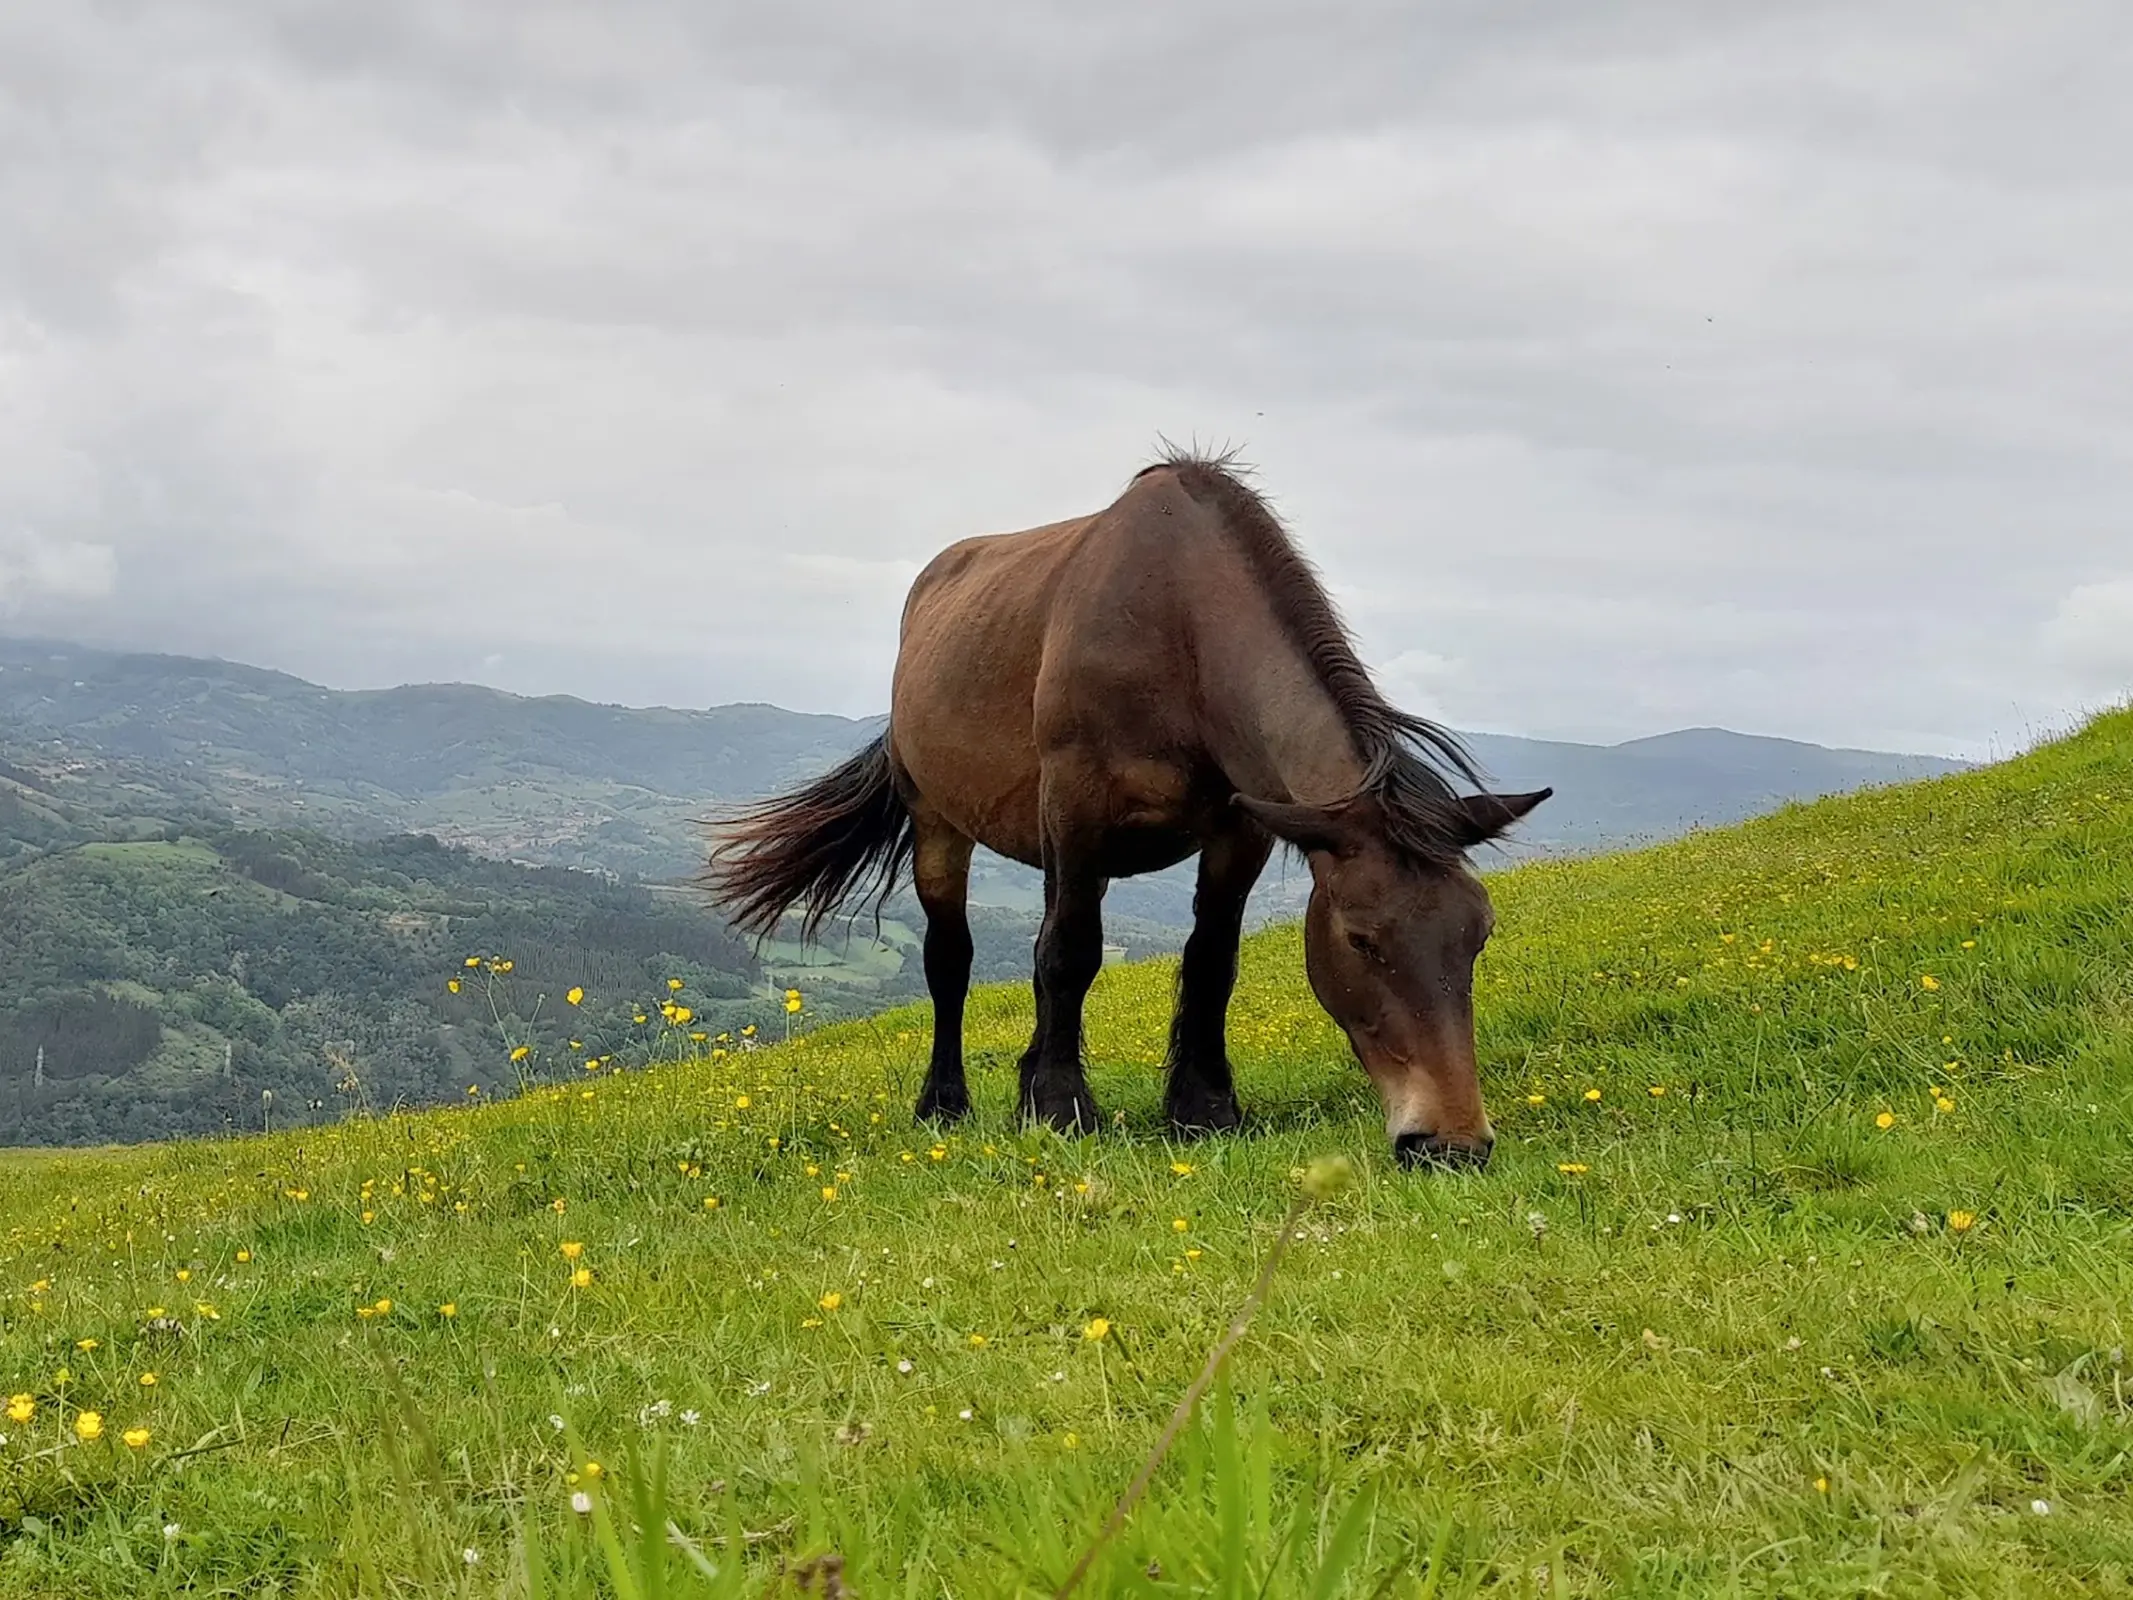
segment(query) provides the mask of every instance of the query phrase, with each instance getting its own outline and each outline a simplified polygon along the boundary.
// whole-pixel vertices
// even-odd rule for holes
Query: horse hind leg
[[[1242,922],[1247,899],[1271,851],[1270,841],[1256,829],[1236,829],[1209,840],[1202,848],[1194,903],[1195,925],[1180,959],[1177,1004],[1170,1035],[1165,1106],[1172,1127],[1183,1135],[1234,1129],[1243,1121],[1226,1052],[1226,1012],[1234,987]]]
[[[1081,1060],[1083,1006],[1102,962],[1101,904],[1106,881],[1077,864],[1071,854],[1047,849],[1046,911],[1036,946],[1034,972],[1038,1019],[1030,1048],[1021,1060],[1020,1109],[1025,1120],[1042,1121],[1066,1133],[1094,1133],[1100,1118]]]
[[[953,1123],[962,1119],[971,1109],[963,1055],[963,1022],[974,951],[967,915],[968,872],[973,849],[971,840],[939,823],[923,822],[919,824],[913,859],[916,893],[926,918],[923,952],[924,971],[934,1010],[933,1038],[927,1074],[915,1107],[916,1118]]]

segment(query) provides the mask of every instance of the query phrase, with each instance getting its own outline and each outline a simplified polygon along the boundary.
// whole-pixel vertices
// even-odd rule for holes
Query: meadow
[[[1500,920],[1477,983],[1482,1060],[1500,1147],[1483,1175],[1407,1174],[1391,1165],[1373,1095],[1305,986],[1293,927],[1248,942],[1232,1027],[1247,1132],[1187,1145],[1163,1136],[1158,1070],[1173,975],[1162,961],[1107,968],[1089,1008],[1094,1087],[1114,1126],[1081,1142],[1020,1129],[1010,1114],[1028,993],[1000,985],[973,997],[975,1119],[944,1134],[909,1121],[929,1035],[923,1006],[651,1070],[601,1071],[501,1102],[246,1139],[0,1157],[1,1594],[1051,1594],[1096,1534],[1287,1229],[1291,1245],[1242,1341],[1081,1593],[1271,1595],[2126,1594],[2133,1583],[2133,1400],[2124,1354],[2133,1313],[2133,713],[2118,712],[2004,766],[1817,804],[1630,856],[1526,865],[1490,876]],[[1350,1157],[1354,1183],[1296,1211],[1315,1158]]]

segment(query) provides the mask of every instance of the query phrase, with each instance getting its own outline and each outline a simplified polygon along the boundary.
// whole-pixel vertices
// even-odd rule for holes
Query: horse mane
[[[1471,824],[1442,768],[1484,787],[1473,758],[1455,733],[1428,719],[1392,706],[1372,682],[1329,595],[1267,501],[1246,481],[1251,471],[1232,450],[1210,455],[1164,442],[1160,459],[1137,472],[1133,481],[1167,470],[1188,496],[1212,511],[1249,564],[1290,643],[1304,656],[1339,712],[1366,770],[1353,798],[1371,797],[1383,813],[1388,841],[1399,851],[1432,865],[1449,866],[1463,860]]]

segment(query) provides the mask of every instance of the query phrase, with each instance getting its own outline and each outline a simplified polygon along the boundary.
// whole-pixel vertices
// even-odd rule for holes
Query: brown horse
[[[741,929],[765,934],[802,901],[806,935],[862,888],[884,896],[908,863],[927,919],[923,965],[935,1008],[934,1042],[917,1115],[955,1120],[970,1109],[960,1037],[972,955],[965,896],[974,844],[1043,870],[1045,911],[1035,949],[1036,1032],[1019,1065],[1022,1114],[1068,1130],[1094,1130],[1099,1118],[1081,1063],[1083,1002],[1102,962],[1101,904],[1108,880],[1163,868],[1199,852],[1194,929],[1183,951],[1169,1049],[1166,1111],[1181,1133],[1233,1128],[1241,1119],[1224,1040],[1245,902],[1277,839],[1303,852],[1314,880],[1304,927],[1308,980],[1379,1090],[1395,1151],[1404,1162],[1484,1164],[1494,1141],[1476,1076],[1472,968],[1494,920],[1487,892],[1464,860],[1549,795],[1456,794],[1429,758],[1479,782],[1452,734],[1388,704],[1371,683],[1328,599],[1272,512],[1226,460],[1174,454],[1139,473],[1116,502],[1094,516],[951,545],[920,574],[906,600],[887,731],[864,751],[812,784],[742,812],[713,856],[707,882]]]

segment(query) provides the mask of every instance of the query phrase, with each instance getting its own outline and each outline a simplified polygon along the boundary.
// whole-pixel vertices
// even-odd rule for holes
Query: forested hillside
[[[570,1072],[588,1055],[643,1055],[652,1033],[630,1020],[679,978],[700,1032],[771,1023],[780,1011],[748,948],[699,905],[586,873],[489,861],[418,835],[350,843],[299,832],[197,826],[144,839],[71,845],[0,875],[0,1143],[57,1143],[148,1138],[334,1116],[352,1107],[423,1103],[516,1089],[520,1079]],[[466,972],[470,954],[510,961],[509,970]],[[608,999],[573,1008],[563,996],[578,985]]]

